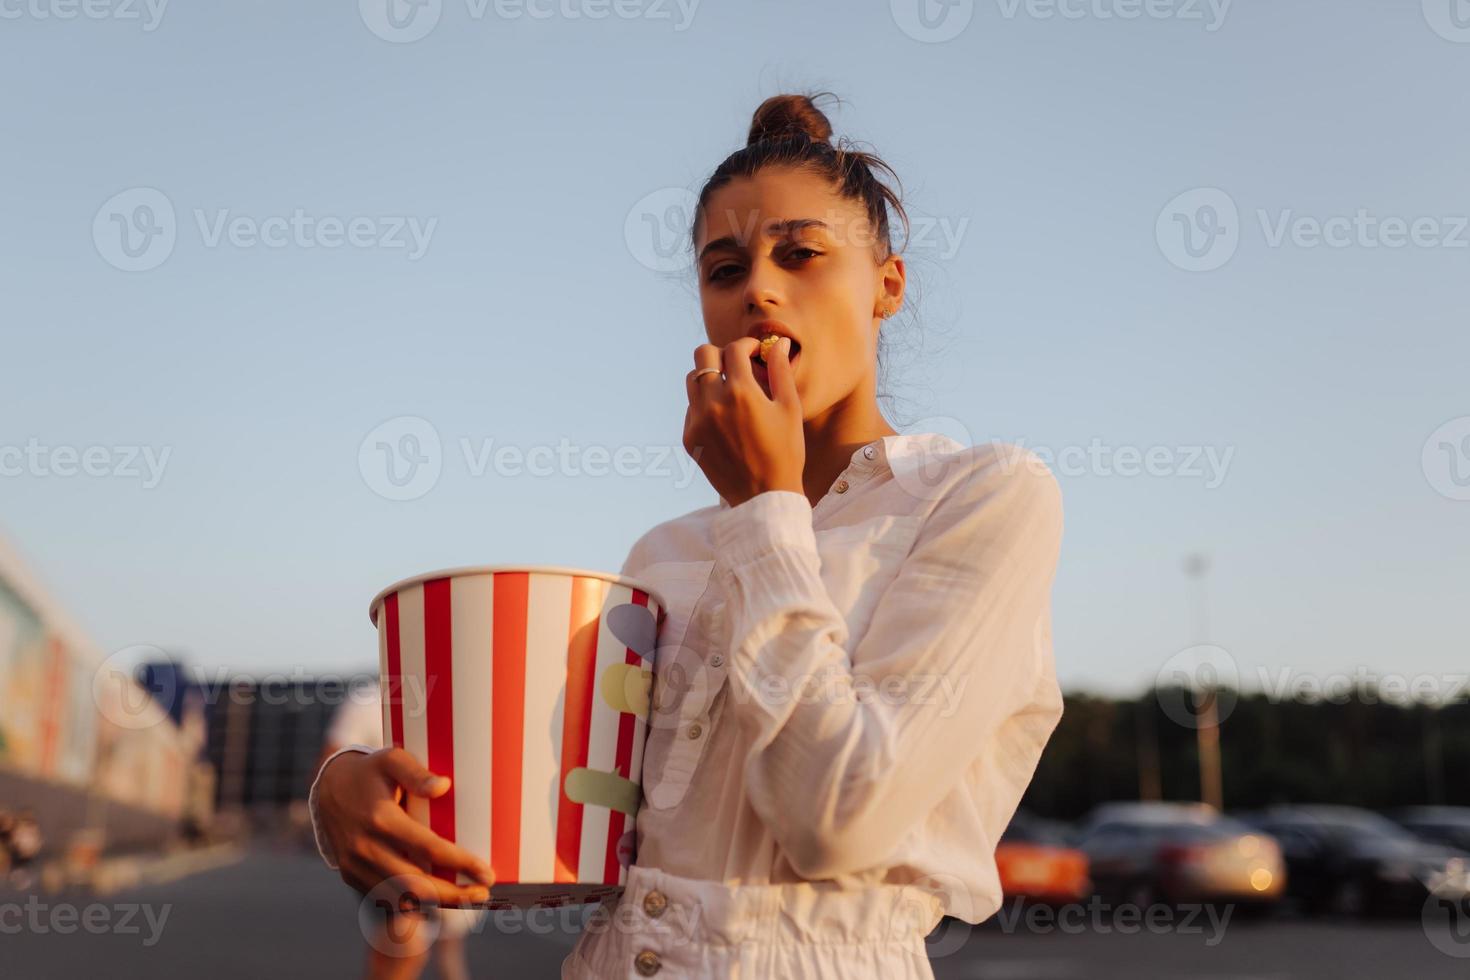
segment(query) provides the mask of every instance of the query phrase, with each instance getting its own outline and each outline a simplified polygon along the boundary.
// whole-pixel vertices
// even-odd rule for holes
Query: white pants
[[[660,980],[934,980],[924,941],[941,919],[942,907],[937,894],[914,886],[880,885],[857,891],[839,891],[830,882],[777,885],[729,885],[674,876],[660,870],[632,865],[624,894],[599,906],[562,967],[561,980],[638,980],[655,975]]]

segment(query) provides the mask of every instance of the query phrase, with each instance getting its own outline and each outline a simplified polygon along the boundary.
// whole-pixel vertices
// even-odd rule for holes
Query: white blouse
[[[668,605],[655,656],[653,696],[642,774],[643,800],[636,819],[637,863],[689,878],[747,885],[829,880],[852,890],[878,883],[919,884],[942,896],[945,913],[975,924],[994,914],[1003,900],[993,853],[1063,712],[1051,648],[1050,595],[1062,530],[1060,488],[1040,458],[1016,446],[966,447],[939,433],[887,436],[861,448],[814,508],[802,493],[770,490],[733,507],[724,500],[654,526],[635,542],[621,572],[652,587]]]
[[[726,500],[657,525],[636,541],[621,571],[652,586],[669,604],[655,659],[654,699],[642,775],[644,799],[636,820],[637,862],[691,878],[760,885],[829,878],[854,889],[869,883],[918,883],[941,894],[947,914],[975,924],[994,914],[1003,900],[993,853],[1063,712],[1051,648],[1050,595],[1062,530],[1060,489],[1041,459],[1015,445],[968,448],[941,434],[890,435],[861,448],[814,508],[802,493],[771,490],[731,508]]]

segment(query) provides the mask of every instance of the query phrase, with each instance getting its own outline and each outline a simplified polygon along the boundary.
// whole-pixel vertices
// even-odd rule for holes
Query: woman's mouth
[[[761,339],[760,347],[753,356],[753,362],[758,365],[765,366],[767,359],[767,355],[774,352],[776,343],[780,340],[780,335],[770,334]],[[794,362],[800,352],[801,346],[793,337],[790,341],[791,345],[789,356],[790,360]]]
[[[752,357],[752,367],[755,378],[766,393],[770,394],[769,366],[758,350]],[[789,356],[791,367],[795,369],[800,353],[800,345],[793,339],[791,352]]]

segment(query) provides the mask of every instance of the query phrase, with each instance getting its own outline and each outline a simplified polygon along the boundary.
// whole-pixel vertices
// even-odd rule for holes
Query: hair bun
[[[828,142],[832,134],[832,127],[826,115],[816,107],[811,96],[797,94],[774,96],[763,101],[754,114],[747,141],[747,146],[765,140],[778,140],[803,136],[814,142]]]

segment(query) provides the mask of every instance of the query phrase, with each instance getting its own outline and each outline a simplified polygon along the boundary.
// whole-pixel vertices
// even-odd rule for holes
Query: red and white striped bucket
[[[378,628],[385,744],[404,748],[436,773],[452,776],[452,788],[440,798],[405,797],[407,812],[441,836],[490,861],[496,875],[489,908],[573,905],[598,901],[621,891],[634,855],[634,832],[657,632],[664,619],[664,605],[648,587],[621,576],[548,566],[496,566],[452,569],[416,576],[389,587],[373,599],[369,613]],[[449,869],[434,867],[432,873],[449,879]]]

